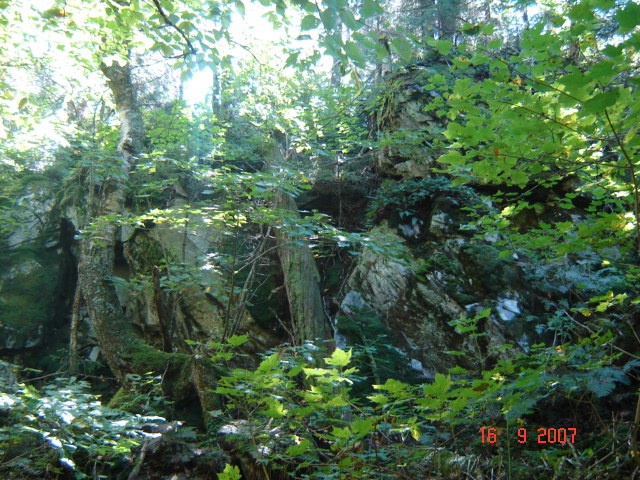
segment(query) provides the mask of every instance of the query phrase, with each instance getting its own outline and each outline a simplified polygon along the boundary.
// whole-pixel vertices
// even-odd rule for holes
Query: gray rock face
[[[209,222],[202,214],[191,212],[181,198],[173,204],[175,220],[171,225],[158,225],[150,229],[126,232],[124,253],[128,266],[122,274],[128,279],[147,278],[139,288],[130,288],[119,295],[132,321],[151,343],[161,344],[162,329],[168,328],[159,309],[157,288],[150,279],[154,268],[160,266],[161,276],[160,290],[170,314],[172,324],[168,327],[180,338],[203,342],[220,340],[225,332],[225,323],[234,322],[238,333],[251,333],[252,343],[247,348],[261,348],[274,345],[274,340],[269,334],[258,327],[246,308],[235,317],[226,317],[226,310],[229,296],[234,295],[229,279],[229,267],[220,252],[222,243],[225,239],[224,231]]]
[[[392,345],[407,355],[406,363],[422,377],[428,377],[435,372],[442,372],[457,364],[472,368],[487,359],[512,354],[511,348],[494,354],[490,352],[508,341],[522,348],[524,307],[518,291],[523,287],[520,271],[513,265],[513,258],[501,259],[499,250],[489,243],[473,240],[460,229],[460,206],[457,201],[437,199],[431,211],[431,217],[424,220],[428,228],[422,238],[406,237],[401,230],[392,229],[385,222],[369,231],[371,238],[384,239],[384,245],[396,245],[393,257],[379,249],[365,248],[347,283],[349,289],[342,303],[339,317],[356,318],[360,312],[368,312],[357,319],[374,323],[377,319],[386,325]],[[480,342],[472,341],[468,334],[462,335],[456,331],[455,321],[480,316],[476,323],[477,333],[485,333]],[[491,313],[486,319],[479,314],[486,308],[491,308]],[[464,356],[449,355],[446,351],[464,352]]]
[[[346,299],[356,299],[358,294],[366,305],[383,314],[387,314],[396,307],[398,303],[409,289],[409,282],[411,277],[412,267],[411,262],[405,262],[379,254],[368,248],[365,248],[356,267],[349,280],[348,285],[353,288],[357,288],[357,292],[351,292],[347,295]],[[381,234],[390,241],[402,245],[405,241],[402,237],[398,236],[393,230],[385,226],[380,226],[369,232],[372,238],[381,238]],[[349,304],[343,306],[343,310],[349,311]]]
[[[12,213],[16,222],[13,231],[7,239],[7,247],[14,248],[33,242],[43,234],[49,226],[49,222],[51,214],[55,201],[55,192],[52,185],[47,182],[38,182],[38,183],[27,186],[23,195],[16,199],[15,206]]]
[[[417,281],[420,262],[405,245],[403,259],[393,258],[366,248],[363,252],[357,265],[348,282],[350,290],[341,306],[342,315],[353,316],[353,299],[358,299],[358,308],[366,308],[388,327],[393,345],[408,353],[416,365],[425,371],[441,371],[453,365],[452,360],[440,352],[449,349],[459,349],[461,340],[456,335],[452,328],[446,325],[446,320],[461,317],[465,310],[446,293],[443,285],[434,273]],[[373,229],[370,233],[373,238],[383,236],[393,242],[403,245],[405,240],[384,224]]]
[[[374,158],[374,167],[377,172],[387,175],[405,178],[427,178],[433,176],[432,169],[441,153],[431,148],[432,133],[442,127],[442,122],[433,111],[429,112],[425,111],[425,105],[429,104],[438,93],[434,91],[425,91],[421,83],[428,83],[426,71],[424,75],[413,73],[394,76],[381,110],[377,116],[377,135],[382,141],[382,147],[376,150]]]

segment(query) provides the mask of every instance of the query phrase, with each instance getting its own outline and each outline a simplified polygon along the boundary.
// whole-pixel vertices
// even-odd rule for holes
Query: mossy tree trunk
[[[284,230],[279,228],[274,228],[277,245],[277,249],[284,277],[290,313],[295,340],[300,344],[306,340],[332,340],[332,330],[327,316],[324,310],[319,284],[319,274],[307,239],[299,236],[294,237]],[[283,190],[276,190],[274,206],[294,216],[299,218],[298,208],[293,197]],[[284,159],[276,142],[272,141],[265,151],[265,159],[268,166],[272,169],[283,163]]]
[[[78,286],[84,299],[103,355],[112,371],[121,384],[126,385],[126,374],[131,373],[143,374],[149,372],[162,373],[164,377],[163,388],[176,400],[183,398],[195,387],[205,411],[214,409],[216,402],[209,390],[212,386],[203,384],[203,378],[210,378],[206,362],[194,362],[187,349],[173,348],[171,352],[158,350],[142,341],[136,334],[118,299],[115,288],[110,279],[113,273],[116,245],[119,233],[119,228],[113,217],[123,214],[128,180],[138,154],[142,152],[144,136],[143,117],[136,98],[136,92],[132,81],[130,66],[115,63],[110,66],[102,65],[101,69],[108,80],[120,120],[120,135],[117,151],[117,172],[98,185],[91,186],[89,197],[89,216],[93,222],[86,237],[82,239],[78,270]]]
[[[122,382],[132,368],[132,353],[144,345],[134,333],[122,309],[115,289],[109,278],[113,272],[115,249],[119,227],[109,216],[119,215],[123,213],[125,201],[125,188],[137,154],[141,151],[144,134],[142,115],[138,107],[129,65],[122,66],[115,63],[110,66],[102,65],[101,69],[107,79],[115,101],[116,107],[121,123],[117,155],[117,175],[112,175],[99,185],[90,185],[89,200],[89,218],[93,220],[90,233],[82,240],[78,269],[78,286],[81,290],[104,357],[115,376]]]

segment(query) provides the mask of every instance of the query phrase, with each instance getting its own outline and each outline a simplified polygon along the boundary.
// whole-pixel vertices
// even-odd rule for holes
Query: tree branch
[[[640,188],[634,163],[626,149],[623,141],[620,137],[611,119],[607,109],[605,107],[604,111],[607,121],[615,137],[617,143],[622,153],[623,157],[627,162],[632,181],[634,201],[635,233],[636,231],[636,253],[640,253],[640,194],[639,192]]]
[[[158,12],[161,16],[165,22],[165,24],[170,26],[174,28],[180,35],[183,38],[187,45],[191,54],[196,54],[196,50],[192,43],[184,32],[168,18],[168,17],[160,4],[159,0],[152,0],[155,7]]]

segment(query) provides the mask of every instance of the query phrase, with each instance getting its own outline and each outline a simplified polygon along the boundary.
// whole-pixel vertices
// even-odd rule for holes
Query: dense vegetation
[[[640,400],[639,396],[640,154],[640,6],[632,1],[600,0],[547,1],[310,1],[213,2],[205,0],[53,1],[43,3],[0,1],[0,138],[0,258],[11,272],[0,278],[0,327],[28,346],[34,325],[53,322],[45,354],[13,351],[5,341],[0,366],[0,474],[5,478],[192,478],[243,479],[634,478],[640,470]],[[376,309],[332,307],[326,299],[343,296],[346,278],[360,259],[379,254],[400,268],[416,270],[415,282],[429,284],[433,270],[448,278],[473,277],[466,290],[442,291],[469,309],[445,320],[460,349],[437,352],[450,367],[420,378],[392,343],[394,327]],[[431,255],[425,212],[463,205],[457,217],[466,239],[459,252],[471,266],[464,270],[445,254]],[[476,300],[510,283],[527,291],[527,317],[505,337],[495,335],[496,311]],[[219,312],[204,333],[183,306],[198,294]],[[158,321],[152,327],[135,317],[122,292],[150,305]],[[187,232],[217,245],[205,258],[189,259]],[[166,249],[155,232],[175,229],[175,250]],[[411,108],[420,122],[398,129],[398,115]],[[81,336],[96,338],[99,355],[77,345]],[[412,159],[406,176],[385,160]],[[390,228],[404,233],[404,243],[389,239]],[[272,39],[263,36],[267,23],[274,28]],[[93,332],[83,332],[82,311]],[[70,272],[53,281],[53,270]],[[254,33],[243,18],[259,23]],[[46,212],[31,207],[38,200]]]

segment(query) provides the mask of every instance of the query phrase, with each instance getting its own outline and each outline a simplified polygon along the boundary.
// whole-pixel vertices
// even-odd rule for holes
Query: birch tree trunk
[[[113,272],[116,244],[120,228],[111,216],[123,214],[124,210],[127,182],[136,157],[142,150],[144,136],[143,119],[136,98],[136,94],[131,77],[130,66],[114,63],[110,66],[102,65],[101,69],[108,80],[121,123],[116,162],[117,167],[108,179],[97,185],[93,185],[89,194],[89,218],[94,221],[89,232],[81,242],[81,250],[78,266],[78,286],[84,299],[103,355],[113,373],[121,384],[126,384],[127,373],[165,372],[166,385],[172,384],[173,395],[187,388],[191,375],[191,358],[187,355],[159,351],[138,338],[124,312],[110,278]]]
[[[81,290],[104,357],[115,376],[121,381],[131,369],[132,352],[143,345],[133,331],[121,307],[114,287],[109,280],[113,270],[116,243],[119,226],[104,217],[123,214],[125,199],[125,187],[136,156],[141,150],[144,133],[142,116],[137,104],[128,64],[123,66],[116,63],[110,66],[102,65],[101,69],[108,80],[116,105],[116,109],[121,121],[120,137],[117,149],[117,175],[112,175],[99,185],[91,186],[89,210],[94,223],[90,234],[82,240],[78,271],[78,286]]]

